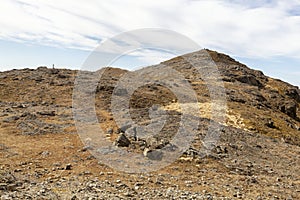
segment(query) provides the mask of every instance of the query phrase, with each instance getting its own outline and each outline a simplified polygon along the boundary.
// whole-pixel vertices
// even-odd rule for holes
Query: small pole
[[[54,63],[52,66],[53,70],[54,68]]]

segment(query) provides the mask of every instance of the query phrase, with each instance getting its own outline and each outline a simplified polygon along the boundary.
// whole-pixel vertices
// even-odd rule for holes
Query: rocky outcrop
[[[289,116],[294,119],[297,120],[298,116],[297,118],[297,105],[296,103],[292,101],[287,101],[289,102],[284,102],[283,105],[280,106],[280,109],[281,111]]]
[[[240,75],[242,76],[235,77],[235,81],[236,80],[242,83],[245,83],[252,86],[262,87],[264,85],[261,82],[252,75]]]

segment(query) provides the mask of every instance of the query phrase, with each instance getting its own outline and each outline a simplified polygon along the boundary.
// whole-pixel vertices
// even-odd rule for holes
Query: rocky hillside
[[[150,75],[152,69],[160,67],[169,67],[181,73],[197,95],[198,103],[185,102],[187,106],[199,108],[200,113],[189,113],[190,119],[199,122],[196,136],[191,145],[177,161],[159,171],[143,174],[127,174],[110,168],[97,160],[89,151],[91,147],[80,140],[74,122],[72,110],[72,99],[74,84],[78,71],[40,67],[36,69],[13,70],[0,73],[0,155],[0,194],[3,199],[109,199],[114,197],[118,199],[154,199],[216,199],[300,199],[300,177],[298,172],[300,167],[300,91],[298,87],[264,75],[261,71],[253,70],[226,55],[211,50],[202,50],[165,61],[159,65],[147,67]],[[137,137],[132,134],[135,129],[134,125],[119,127],[114,119],[111,108],[111,98],[117,83],[125,75],[134,77],[134,72],[113,68],[106,68],[96,72],[83,72],[88,76],[95,73],[103,73],[101,80],[95,90],[95,103],[98,120],[107,140],[120,148],[138,153],[150,160],[159,160],[160,156],[154,153],[171,144],[171,140],[179,126],[182,112],[180,103],[172,91],[158,83],[150,83],[136,89],[130,98],[130,115],[135,124],[146,125],[155,120],[148,109],[157,109],[164,112],[167,120],[161,131],[151,137]],[[203,153],[203,141],[209,124],[219,123],[211,117],[212,107],[209,88],[213,86],[224,86],[226,95],[225,122],[220,124],[221,130],[220,138],[210,152]],[[212,58],[221,76],[208,83],[197,71],[195,64]],[[126,91],[115,92],[120,100],[126,95]],[[164,75],[157,75],[157,80],[162,79]],[[178,88],[180,92],[185,96],[185,91]]]

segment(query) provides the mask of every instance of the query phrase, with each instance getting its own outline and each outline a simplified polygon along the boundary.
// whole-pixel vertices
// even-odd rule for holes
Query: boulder
[[[158,161],[162,160],[163,154],[164,153],[159,150],[153,150],[146,148],[143,153],[143,155],[151,160],[158,160]]]
[[[124,135],[126,134],[121,133],[117,139],[116,138],[115,144],[116,146],[121,147],[128,147],[131,143],[129,139]]]

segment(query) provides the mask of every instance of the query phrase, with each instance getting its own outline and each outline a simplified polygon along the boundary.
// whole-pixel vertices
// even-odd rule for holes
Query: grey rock
[[[115,94],[115,95],[119,96],[123,96],[128,94],[127,90],[125,89],[118,89],[114,92]]]
[[[128,129],[133,125],[129,124],[125,124],[127,125],[122,125],[124,126],[120,127],[118,132],[121,133],[125,133],[127,129]]]
[[[16,116],[12,116],[10,117],[9,117],[3,120],[3,122],[10,123],[16,121],[20,119],[20,117]]]
[[[39,111],[41,112],[37,112],[37,114],[45,116],[55,116],[55,114],[56,116],[55,111]]]
[[[162,160],[163,156],[163,152],[158,150],[151,150],[147,148],[146,148],[143,153],[143,155],[151,160]]]
[[[0,183],[0,190],[6,190],[8,185],[7,183]]]
[[[129,139],[124,135],[126,134],[121,133],[118,137],[115,142],[115,145],[121,147],[128,147],[131,143]]]
[[[113,133],[113,129],[112,128],[108,128],[110,129],[107,129],[106,133],[107,131],[107,134],[111,135]]]

